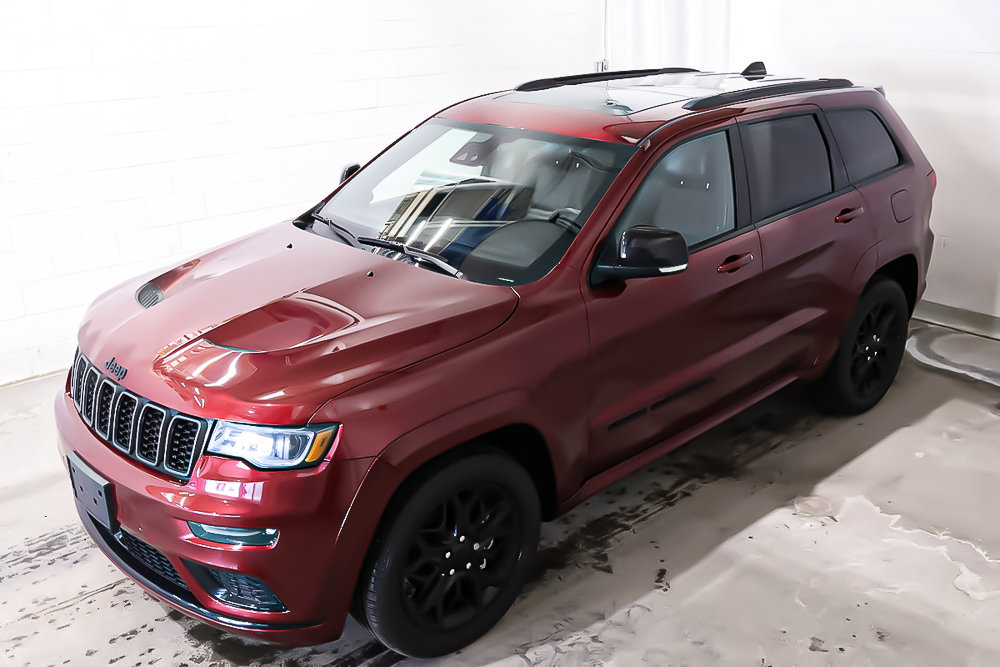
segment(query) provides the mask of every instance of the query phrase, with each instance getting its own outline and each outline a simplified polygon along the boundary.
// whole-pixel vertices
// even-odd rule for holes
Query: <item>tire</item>
[[[830,413],[844,415],[857,414],[867,411],[879,402],[893,382],[903,357],[908,328],[909,310],[905,294],[898,283],[888,278],[877,278],[863,293],[846,329],[838,350],[824,376],[817,385],[817,397],[821,408]]]
[[[374,541],[360,579],[355,614],[384,645],[406,656],[421,658],[436,657],[456,651],[482,636],[507,612],[531,572],[540,532],[540,509],[537,491],[528,472],[505,454],[489,452],[470,455],[433,470],[405,487],[399,502],[394,501]]]

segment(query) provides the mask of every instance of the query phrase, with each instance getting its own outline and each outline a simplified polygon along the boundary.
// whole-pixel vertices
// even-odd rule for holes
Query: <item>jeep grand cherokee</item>
[[[928,224],[936,175],[881,91],[838,79],[774,79],[758,63],[737,75],[668,68],[543,79],[450,106],[403,136],[306,213],[173,266],[132,279],[95,300],[79,332],[79,350],[55,409],[60,437],[82,521],[103,553],[149,592],[176,609],[227,631],[293,644],[315,644],[339,637],[349,610],[386,646],[415,657],[453,652],[488,631],[512,604],[531,570],[540,524],[795,380],[813,383],[821,405],[840,414],[867,411],[886,393],[900,364],[909,316],[923,291],[933,237]]]

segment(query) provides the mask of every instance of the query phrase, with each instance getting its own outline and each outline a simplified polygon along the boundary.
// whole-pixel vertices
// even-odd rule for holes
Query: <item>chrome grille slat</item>
[[[193,452],[196,448],[198,438],[205,422],[177,414],[171,419],[167,434],[163,462],[163,467],[182,476],[188,476],[194,460]]]
[[[82,393],[82,407],[81,414],[84,420],[88,425],[92,424],[96,390],[100,375],[96,368],[91,366],[87,372],[84,380]]]
[[[166,408],[126,390],[78,351],[70,380],[70,393],[79,414],[97,437],[123,454],[148,467],[176,478],[187,479],[205,444],[210,428],[209,421]]]
[[[78,354],[74,364],[74,372],[72,384],[72,389],[74,401],[78,409],[81,409],[82,403],[82,381],[88,367],[86,359]]]
[[[105,379],[98,385],[95,402],[94,428],[104,439],[108,439],[112,418],[112,411],[114,400],[114,386],[109,380]]]
[[[121,391],[116,401],[114,413],[114,428],[111,443],[116,447],[126,453],[130,453],[131,447],[134,419],[137,413],[138,401],[137,397],[126,391]]]
[[[155,467],[159,462],[164,423],[167,417],[166,411],[152,404],[147,402],[142,408],[139,414],[138,423],[135,436],[135,445],[134,454],[141,461]]]

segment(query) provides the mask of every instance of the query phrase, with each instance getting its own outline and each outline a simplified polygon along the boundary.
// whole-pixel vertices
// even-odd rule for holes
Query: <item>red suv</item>
[[[176,609],[228,631],[293,644],[315,644],[339,637],[349,610],[388,647],[410,656],[434,656],[454,651],[482,635],[505,613],[530,575],[541,523],[795,380],[812,382],[823,406],[845,414],[868,410],[887,392],[902,357],[909,316],[923,291],[933,237],[928,224],[936,178],[931,166],[881,92],[840,79],[772,79],[758,63],[739,75],[672,69],[591,74],[535,81],[450,106],[403,136],[304,215],[248,235],[174,267],[127,282],[96,299],[79,332],[79,352],[56,406],[58,429],[83,523],[104,554],[148,591]]]

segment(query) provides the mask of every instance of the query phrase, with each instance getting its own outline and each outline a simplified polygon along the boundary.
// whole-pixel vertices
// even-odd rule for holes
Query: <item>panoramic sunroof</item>
[[[615,81],[561,86],[542,90],[526,92],[514,91],[504,97],[506,101],[581,109],[618,116],[623,116],[643,111],[655,107],[688,99],[691,97],[663,87],[650,85],[643,86],[637,83],[643,79],[633,79],[625,81]]]
[[[795,81],[800,79],[769,76],[752,80],[735,73],[694,72],[663,74],[640,77],[630,77],[597,82],[569,84],[528,91],[513,91],[503,96],[506,101],[580,109],[618,116],[626,116],[668,104],[725,92],[770,85],[781,82]]]

